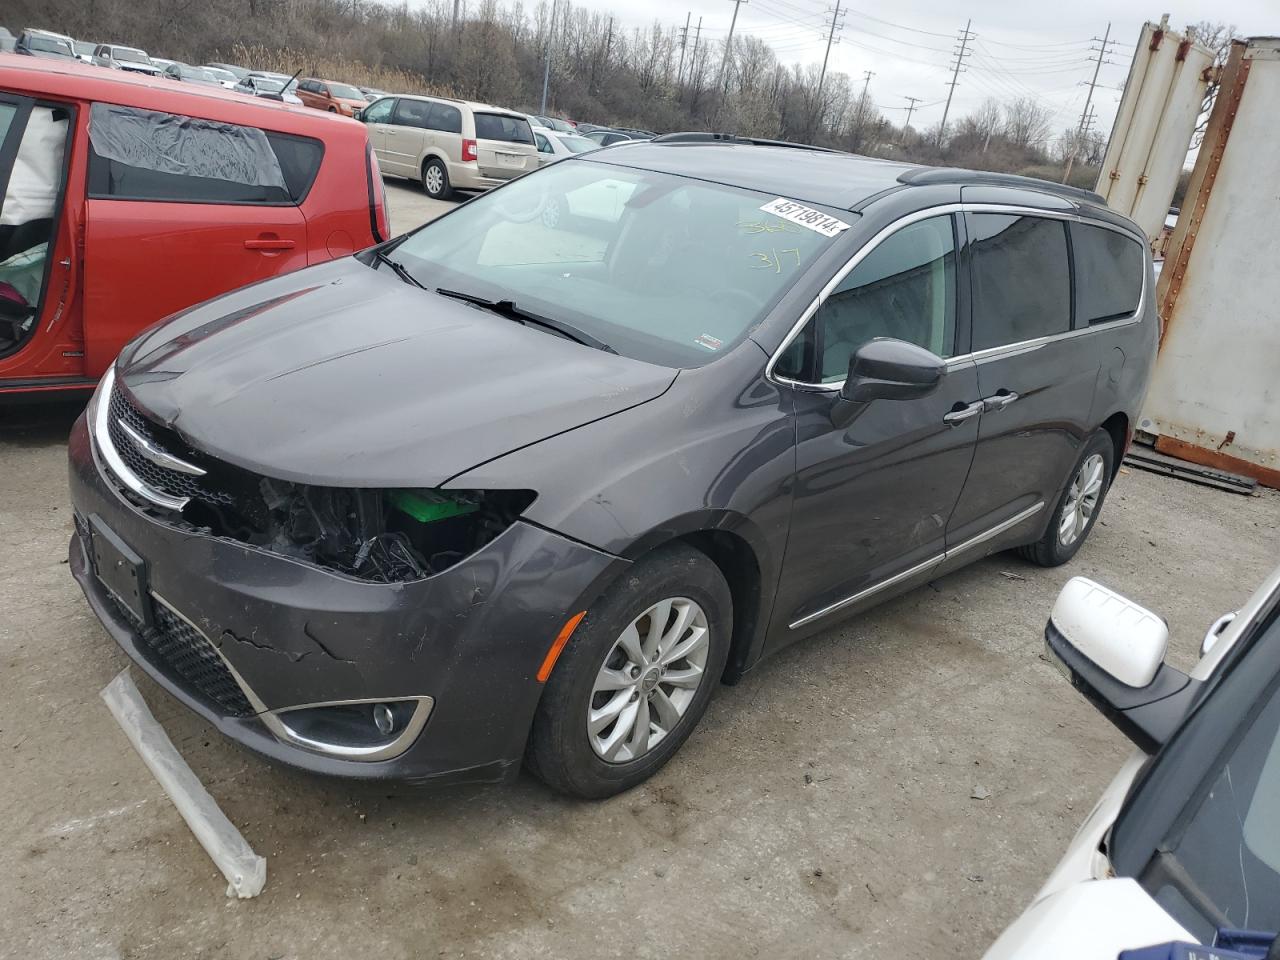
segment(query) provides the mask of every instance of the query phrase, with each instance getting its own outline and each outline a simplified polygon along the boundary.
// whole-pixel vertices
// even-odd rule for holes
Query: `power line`
[[[966,51],[969,42],[977,36],[970,31],[972,20],[969,19],[959,37],[960,45],[955,54],[955,59],[953,75],[949,85],[949,90],[939,130],[938,145],[941,147],[945,133],[946,124],[953,95],[958,82],[958,77],[962,70],[963,61],[971,54]]]

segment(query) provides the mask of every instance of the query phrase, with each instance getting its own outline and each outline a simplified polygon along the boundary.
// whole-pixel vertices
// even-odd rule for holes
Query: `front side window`
[[[1220,926],[1274,931],[1280,928],[1280,791],[1280,692],[1273,688],[1269,698],[1247,723],[1213,775],[1208,791],[1184,817],[1185,829],[1162,845],[1178,868],[1166,872],[1166,879],[1152,891],[1156,900],[1187,928],[1203,939]]]
[[[390,123],[392,112],[397,102],[395,98],[383,98],[364,108],[362,116],[366,122],[383,123]]]
[[[555,164],[472,200],[407,237],[393,252],[425,286],[464,292],[490,300],[509,300],[524,310],[570,323],[628,356],[670,366],[691,367],[705,364],[741,341],[834,240],[760,210],[776,196],[662,173],[633,170],[583,160]]]
[[[547,137],[543,134],[537,133],[535,136],[537,148],[539,152],[548,154],[555,153]]]
[[[534,143],[531,129],[527,120],[507,115],[483,113],[477,112],[474,116],[477,139],[528,144]]]
[[[980,213],[967,215],[972,253],[973,307],[973,350],[977,351],[1031,340],[1069,331],[1071,324],[1071,286],[1065,221],[1043,217]]]
[[[324,147],[316,140],[262,131],[256,128],[100,103],[93,105],[90,121],[90,195],[96,198],[170,201],[200,203],[290,203],[302,198],[318,171]]]
[[[1076,222],[1071,228],[1075,272],[1078,325],[1086,326],[1132,316],[1138,308],[1146,267],[1144,247],[1134,238],[1111,229]]]

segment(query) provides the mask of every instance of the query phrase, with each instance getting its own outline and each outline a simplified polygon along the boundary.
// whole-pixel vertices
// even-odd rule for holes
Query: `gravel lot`
[[[1062,582],[1076,573],[1098,578],[1164,614],[1173,626],[1173,661],[1189,667],[1204,629],[1218,614],[1239,604],[1277,561],[1280,496],[1268,490],[1250,499],[1129,470],[1121,474],[1089,543],[1068,567],[1047,571],[1001,555],[913,592],[766,662],[736,688],[722,688],[700,729],[678,757],[648,785],[604,803],[568,802],[526,776],[510,787],[425,794],[318,780],[279,769],[228,744],[134,671],[140,687],[176,745],[253,846],[269,858],[267,890],[254,901],[227,901],[223,881],[101,703],[97,692],[127,663],[88,611],[64,564],[71,523],[66,492],[64,438],[78,410],[65,406],[0,408],[0,823],[0,957],[276,958],[379,957],[855,957],[905,946],[919,955],[975,956],[1021,911],[1128,750],[1124,740],[1041,659],[1043,622]],[[441,209],[409,188],[391,186],[393,224],[400,231]],[[976,785],[991,793],[986,801],[970,799]]]

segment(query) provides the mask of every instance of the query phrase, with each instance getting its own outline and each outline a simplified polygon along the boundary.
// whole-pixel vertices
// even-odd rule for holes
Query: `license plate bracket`
[[[117,602],[145,627],[152,626],[152,611],[149,594],[146,562],[97,516],[89,517],[90,544],[94,573],[99,581]]]

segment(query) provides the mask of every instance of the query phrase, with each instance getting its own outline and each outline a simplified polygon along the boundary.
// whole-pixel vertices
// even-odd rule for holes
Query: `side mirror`
[[[912,399],[928,395],[936,389],[945,374],[946,366],[945,361],[924,348],[896,339],[878,338],[870,341],[857,350],[851,358],[847,377],[841,391],[841,399],[852,402],[866,402],[878,399]]]
[[[1164,663],[1168,642],[1168,627],[1159,616],[1088,578],[1074,577],[1064,586],[1053,608],[1045,633],[1046,651],[1076,689],[1143,751],[1153,754],[1166,742],[1186,713],[1200,684]]]
[[[364,108],[356,108],[352,114],[353,119],[359,121],[364,122]]]

